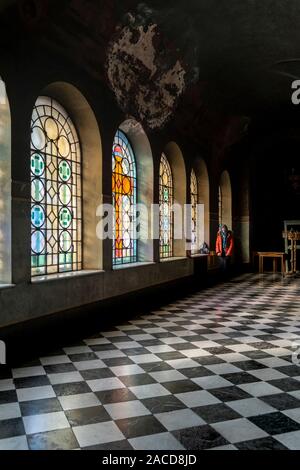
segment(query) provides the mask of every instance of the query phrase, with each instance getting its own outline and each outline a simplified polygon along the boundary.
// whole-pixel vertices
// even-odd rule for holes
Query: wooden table
[[[283,276],[285,273],[285,258],[286,254],[281,252],[258,252],[257,254],[259,257],[259,273],[263,275],[264,269],[264,259],[267,258],[273,258],[273,272],[276,273],[277,271],[277,263],[278,259],[281,259],[281,272]]]

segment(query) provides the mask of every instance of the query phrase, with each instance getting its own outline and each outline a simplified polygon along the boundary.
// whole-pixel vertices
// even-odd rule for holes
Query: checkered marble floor
[[[300,278],[247,275],[208,289],[98,334],[93,337],[63,348],[22,367],[7,371],[0,376],[0,449],[71,449],[140,450],[267,449],[300,449],[300,366],[296,365],[297,353],[294,343],[300,340]]]

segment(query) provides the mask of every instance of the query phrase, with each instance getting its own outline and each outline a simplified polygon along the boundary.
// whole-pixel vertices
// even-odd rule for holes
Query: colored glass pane
[[[197,219],[198,196],[198,189],[197,178],[194,170],[192,170],[191,175],[190,189],[191,193],[191,208],[192,212],[191,223],[191,247],[192,251],[196,251],[198,247],[197,225],[198,220]]]
[[[135,156],[131,145],[126,135],[120,130],[118,130],[114,139],[112,157],[112,186],[113,196],[114,218],[113,249],[113,265],[115,266],[137,262],[136,220],[137,188]]]
[[[81,191],[81,156],[78,136],[75,128],[70,118],[65,110],[60,104],[48,97],[40,97],[37,101],[33,111],[31,125],[31,216],[32,276],[42,275],[81,270],[82,266],[81,252],[82,254],[81,239],[82,226],[81,213],[82,200]]]
[[[160,235],[160,258],[169,258],[173,256],[173,230],[174,232],[173,223],[173,179],[170,165],[165,155],[166,154],[162,154],[160,165]]]

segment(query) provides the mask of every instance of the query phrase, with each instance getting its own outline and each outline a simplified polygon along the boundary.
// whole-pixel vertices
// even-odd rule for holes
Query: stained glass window
[[[197,178],[194,170],[192,170],[191,175],[191,183],[190,181],[191,189],[190,187],[191,193],[191,208],[192,212],[191,223],[191,247],[192,251],[196,251],[198,247],[197,225],[198,221],[197,219],[198,197],[198,189]]]
[[[32,276],[43,275],[82,270],[82,237],[81,154],[78,136],[75,128],[65,109],[58,103],[49,97],[40,97],[37,101],[33,111],[31,125],[31,256]]]
[[[161,259],[173,257],[173,235],[174,231],[173,222],[174,217],[173,208],[173,180],[171,168],[165,154],[162,154],[160,165],[160,235],[160,255]]]
[[[114,234],[113,245],[113,265],[115,266],[133,263],[137,262],[137,251],[136,220],[137,189],[136,168],[136,163],[134,153],[131,145],[125,134],[119,129],[116,134],[113,145],[112,164],[113,168],[112,179],[113,203],[114,211],[114,225],[113,230]]]
[[[223,224],[222,223],[223,208],[222,193],[221,187],[219,186],[218,202],[219,208],[219,225]]]

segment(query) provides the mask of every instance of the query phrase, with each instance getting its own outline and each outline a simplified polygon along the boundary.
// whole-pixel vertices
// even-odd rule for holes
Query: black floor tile
[[[253,398],[249,394],[242,390],[236,387],[224,387],[226,388],[221,388],[208,391],[212,394],[217,398],[223,402],[227,402],[231,401],[247,399],[248,398]]]
[[[70,355],[69,353],[69,357],[70,359],[73,363],[85,361],[97,360],[99,359],[97,355],[96,354],[91,352],[91,353],[72,354]]]
[[[166,371],[169,370],[173,370],[171,369],[173,368],[163,361],[161,362],[152,363],[144,364],[140,364],[140,367],[145,370],[145,372],[149,373]]]
[[[238,443],[234,445],[240,450],[244,450],[248,451],[257,450],[263,451],[264,450],[287,450],[287,448],[279,442],[275,440],[275,439],[271,437],[270,437],[259,439]]]
[[[77,370],[73,364],[74,363],[63,363],[65,364],[61,364],[44,366],[44,368],[47,374],[51,374],[64,373],[72,372]]]
[[[151,384],[156,383],[156,380],[151,377],[150,375],[146,374],[140,374],[136,375],[124,376],[120,377],[121,382],[122,382],[128,387],[130,387],[142,385],[147,385]]]
[[[15,418],[17,419],[1,420],[0,423],[0,439],[4,439],[11,438],[17,436],[24,435],[25,431],[22,418]]]
[[[240,373],[227,374],[221,376],[230,382],[235,385],[247,384],[250,383],[259,382],[259,380],[246,372],[242,372]]]
[[[300,400],[292,396],[287,393],[280,393],[282,394],[277,394],[273,395],[260,397],[261,401],[262,400],[269,405],[278,410],[281,411],[292,409],[300,408]]]
[[[225,404],[221,403],[222,404],[218,404],[193,408],[193,411],[198,414],[201,418],[209,424],[217,423],[225,421],[228,421],[241,418],[239,414]]]
[[[91,389],[90,388],[87,384],[86,382],[75,382],[77,383],[73,383],[61,384],[53,385],[53,388],[57,396],[65,396],[74,395],[78,394],[91,393]]]
[[[126,440],[122,440],[124,441],[121,441],[110,443],[93,446],[82,448],[82,450],[89,451],[132,451],[133,449],[129,442]]]
[[[102,368],[100,369],[95,369],[83,371],[80,371],[80,373],[84,380],[88,381],[90,380],[94,380],[108,378],[114,377],[116,375],[108,368]]]
[[[296,391],[300,390],[300,381],[297,380],[292,378],[283,378],[285,379],[273,380],[269,382],[269,383],[275,387],[276,387],[283,391],[288,392]],[[300,373],[300,369],[299,367],[299,371]]]
[[[117,425],[126,438],[129,439],[137,437],[163,433],[167,431],[163,425],[153,416],[141,416],[143,417],[124,419],[115,421]]]
[[[0,405],[10,403],[16,402],[18,401],[17,394],[15,390],[11,390],[7,391],[0,391]]]
[[[22,416],[30,416],[34,415],[50,413],[62,411],[62,408],[58,399],[56,398],[48,398],[50,399],[45,399],[29,401],[20,403],[20,408]]]
[[[40,376],[30,377],[14,379],[14,382],[16,389],[29,388],[45,386],[50,385],[50,383],[49,379],[47,375],[42,375]]]
[[[175,395],[181,393],[191,392],[196,391],[201,389],[198,385],[193,382],[189,380],[182,380],[178,381],[165,383],[162,385],[173,394]]]
[[[195,428],[191,428],[183,430],[175,431],[172,433],[176,438],[187,450],[193,451],[210,449],[216,447],[227,445],[228,443],[219,433],[209,426],[204,426]]]
[[[124,388],[120,389],[106,391],[96,392],[95,394],[103,405],[115,403],[131,401],[136,400],[136,396],[129,390],[127,388]]]
[[[103,406],[94,406],[96,407],[85,408],[67,411],[65,413],[69,422],[72,427],[88,425],[103,422],[107,422],[112,419]]]
[[[141,400],[145,407],[153,414],[157,414],[169,412],[179,410],[185,409],[185,405],[173,395],[169,395],[167,396],[166,396]]]
[[[109,367],[115,367],[125,365],[131,365],[135,363],[128,357],[120,357],[118,358],[102,359],[102,360],[108,368]]]
[[[68,450],[77,449],[80,447],[74,434],[71,429],[65,429],[61,430],[57,430],[43,433],[40,433],[28,436],[28,445],[31,450]]]
[[[300,425],[291,419],[280,412],[274,413],[249,418],[249,420],[269,434],[274,435],[296,431],[300,431]]]
[[[181,373],[187,377],[189,378],[193,378],[206,377],[216,375],[208,369],[199,365],[198,367],[197,367],[186,369],[181,370]]]

